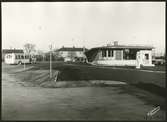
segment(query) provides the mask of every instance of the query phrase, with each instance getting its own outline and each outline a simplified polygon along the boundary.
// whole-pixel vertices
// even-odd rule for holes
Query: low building
[[[114,42],[114,45],[109,45],[100,47],[96,47],[89,50],[85,52],[86,55],[88,60],[91,64],[100,65],[117,66],[138,66],[136,67],[145,66],[154,66],[152,63],[152,51],[153,47],[149,46],[134,46],[122,45],[118,45],[118,42]]]
[[[87,49],[83,47],[83,48],[69,47],[63,47],[57,50],[58,52],[59,57],[63,57],[65,60],[68,59],[68,61],[85,61],[86,59],[86,57],[84,53],[86,53],[84,52],[88,50]]]

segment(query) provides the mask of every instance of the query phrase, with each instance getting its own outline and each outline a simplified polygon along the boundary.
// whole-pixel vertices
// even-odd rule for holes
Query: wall
[[[67,57],[68,56],[68,52],[66,51],[60,51],[59,54],[61,57]]]
[[[76,53],[77,57],[85,57],[85,55],[83,51],[77,51]]]
[[[136,66],[136,60],[100,60],[92,62],[94,64],[106,65],[115,66]]]
[[[146,66],[154,66],[152,63],[152,51],[150,50],[140,50],[139,53],[140,58],[139,61],[141,65]],[[145,54],[148,54],[149,56],[148,60],[146,59]]]
[[[101,51],[99,51],[95,59],[92,63],[95,64],[105,65],[116,66],[136,66],[138,65],[138,61],[139,61],[141,65],[146,66],[155,66],[152,63],[152,57],[151,50],[141,50],[139,51],[140,59],[138,60],[134,59],[128,60],[124,60],[123,57],[123,51],[121,50],[119,51],[119,55],[117,55],[119,60],[116,60],[116,50],[114,50],[114,54],[113,57],[108,57],[108,51],[106,51],[106,55],[107,55],[106,57],[102,57],[102,55]],[[149,57],[148,60],[146,60],[145,55],[146,54],[148,54]]]
[[[71,52],[75,54],[76,57],[85,57],[85,55],[83,51],[70,51],[72,52],[68,51],[61,51],[59,52],[60,56],[64,57],[64,58],[69,56]]]

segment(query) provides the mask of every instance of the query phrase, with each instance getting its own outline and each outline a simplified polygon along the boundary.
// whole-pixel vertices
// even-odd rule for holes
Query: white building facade
[[[73,60],[78,58],[79,59],[86,59],[85,50],[85,48],[81,48],[71,47],[63,47],[58,50],[59,55],[58,53],[59,57],[63,57],[64,59],[68,59]]]
[[[116,66],[134,66],[138,67],[143,66],[154,66],[152,63],[152,51],[153,47],[143,46],[134,46],[116,45],[111,45],[113,46],[108,46],[93,48],[86,52],[86,57],[87,55],[88,60],[91,64],[98,65]]]

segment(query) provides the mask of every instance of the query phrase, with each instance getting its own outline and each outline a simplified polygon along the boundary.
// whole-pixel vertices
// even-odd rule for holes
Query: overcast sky
[[[62,46],[72,46],[81,47],[84,45],[88,48],[105,45],[113,41],[119,41],[119,44],[136,45],[150,45],[155,47],[159,51],[165,51],[165,2],[91,2],[43,2],[45,3],[39,2],[27,2],[23,3],[19,2],[7,2],[2,4],[2,48],[22,48],[25,43],[31,43],[35,44],[37,49],[45,50],[49,50],[49,44],[54,44],[58,48]]]

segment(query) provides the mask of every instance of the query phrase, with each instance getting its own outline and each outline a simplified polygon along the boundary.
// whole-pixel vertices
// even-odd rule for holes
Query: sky
[[[12,2],[2,2],[2,49],[11,48],[23,48],[24,43],[31,43],[36,45],[36,49],[45,51],[49,50],[49,45],[52,44],[54,48],[59,48],[63,46],[69,47],[73,46],[78,47],[82,47],[84,46],[89,49],[93,47],[102,46],[106,45],[114,41],[118,41],[121,45],[147,45],[154,46],[157,52],[165,52],[165,2]]]

